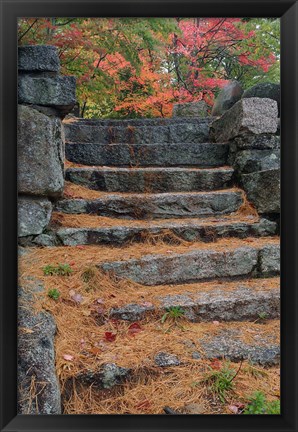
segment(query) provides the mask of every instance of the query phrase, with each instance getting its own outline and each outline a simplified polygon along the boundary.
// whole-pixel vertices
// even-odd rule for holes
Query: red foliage
[[[113,342],[115,341],[117,335],[111,332],[105,332],[104,337],[106,341]]]
[[[128,328],[128,333],[130,336],[134,336],[140,332],[142,331],[142,329],[139,323],[135,323],[131,324]]]
[[[78,95],[81,106],[92,100],[94,105],[99,104],[104,100],[108,107],[121,115],[128,116],[141,116],[166,117],[171,115],[173,104],[205,100],[210,106],[213,102],[215,92],[226,84],[230,77],[226,64],[255,68],[262,71],[267,72],[276,59],[274,55],[256,54],[256,46],[254,40],[255,31],[246,31],[241,18],[207,18],[177,19],[177,32],[163,35],[157,31],[151,30],[158,47],[154,49],[144,47],[144,41],[133,34],[133,23],[129,34],[123,22],[115,18],[103,19],[84,19],[76,20],[68,25],[54,18],[43,18],[36,20],[28,18],[28,25],[34,25],[33,30],[25,35],[23,43],[44,43],[58,46],[63,73],[77,75]],[[134,47],[134,56],[138,59],[139,67],[125,48],[130,44]],[[138,44],[143,46],[137,49]]]

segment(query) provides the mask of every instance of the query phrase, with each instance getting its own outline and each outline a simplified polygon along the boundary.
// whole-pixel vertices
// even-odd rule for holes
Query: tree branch
[[[23,37],[29,32],[36,23],[38,20],[39,19],[35,19],[34,21],[27,29],[18,39],[18,42],[20,42]]]

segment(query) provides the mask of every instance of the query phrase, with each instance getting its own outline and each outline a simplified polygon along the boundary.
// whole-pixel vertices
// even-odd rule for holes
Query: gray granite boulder
[[[60,119],[53,117],[49,117],[27,106],[19,105],[18,110],[18,191],[25,194],[32,195],[58,197],[62,195],[64,184],[64,144],[61,129],[62,125]]]
[[[250,361],[250,362],[268,366],[271,365],[278,364],[280,360],[280,349],[279,345],[270,343],[270,340],[265,340],[262,345],[258,344],[254,345],[245,343],[239,339],[239,335],[232,331],[222,331],[220,335],[215,337],[209,341],[202,341],[201,346],[204,351],[205,357],[211,359],[217,358],[221,359],[224,358],[233,362],[237,362],[245,359]]]
[[[180,361],[176,355],[171,354],[163,352],[161,352],[157,354],[154,359],[155,364],[160,367],[165,367],[178,366],[180,365]]]
[[[18,233],[19,237],[41,234],[44,228],[48,225],[51,215],[52,210],[52,206],[51,202],[47,199],[43,199],[34,197],[25,197],[21,196],[18,200]]]
[[[115,319],[120,319],[130,321],[138,321],[142,319],[146,316],[147,313],[154,311],[154,307],[140,304],[129,304],[127,305],[122,306],[124,307],[116,308],[112,308],[110,311],[110,316]]]
[[[23,72],[59,72],[60,66],[59,56],[57,48],[53,46],[39,45],[29,45],[27,46],[22,46],[18,47],[18,70]]]
[[[278,115],[277,104],[275,100],[263,98],[248,98],[239,100],[231,109],[227,111],[218,119],[213,122],[210,127],[210,139],[216,142],[226,142],[240,135],[254,134],[255,135],[267,133],[274,133],[277,131]]]
[[[253,203],[259,213],[280,213],[280,168],[276,169],[266,170],[241,175],[241,182],[249,200]]]
[[[67,76],[45,77],[25,75],[19,75],[18,84],[18,99],[20,104],[33,104],[54,107],[66,115],[73,107],[76,102],[75,87],[76,82],[74,76]]]
[[[175,117],[205,117],[208,115],[207,111],[208,107],[207,103],[205,101],[201,100],[196,102],[182,103],[175,104],[174,103],[172,116]]]
[[[275,274],[279,274],[280,270],[280,249],[275,247],[271,245],[266,246],[268,247],[263,248],[263,249],[260,253],[259,260],[260,270],[263,275]]]
[[[240,100],[243,93],[243,89],[240,83],[236,81],[232,81],[221,90],[218,95],[213,106],[211,114],[213,116],[221,116],[224,112],[228,110],[239,100]]]
[[[93,385],[93,386],[105,389],[110,389],[115,386],[119,384],[127,378],[129,377],[131,370],[126,368],[120,367],[113,363],[108,363],[101,366],[99,370],[91,371],[93,370],[88,370],[83,372],[76,377],[78,381],[84,384],[89,385]]]
[[[56,326],[53,317],[47,312],[43,311],[38,313],[33,309],[32,305],[34,294],[43,290],[43,286],[37,281],[32,284],[32,279],[28,287],[20,288],[18,302],[19,306],[18,315],[18,414],[61,414],[61,407],[60,388],[55,368],[55,362],[54,339],[56,331]]]
[[[268,98],[276,101],[278,105],[278,111],[280,114],[280,84],[272,83],[268,82],[270,83],[263,83],[257,84],[254,86],[244,91],[242,98],[249,98],[253,97],[264,98]]]
[[[240,150],[261,150],[280,149],[280,137],[272,134],[261,134],[259,135],[247,135],[239,136],[235,137],[231,143],[235,149]]]
[[[59,245],[59,242],[55,234],[51,232],[47,232],[49,233],[44,233],[39,235],[33,239],[33,243],[34,245],[51,247],[51,246],[55,246]]]
[[[258,171],[262,171],[266,170],[277,169],[280,167],[280,150],[245,150],[238,152],[235,159],[234,166],[235,170],[239,173],[250,173]]]

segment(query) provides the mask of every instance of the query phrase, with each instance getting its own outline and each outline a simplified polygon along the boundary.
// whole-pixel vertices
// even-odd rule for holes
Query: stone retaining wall
[[[76,101],[75,92],[75,78],[70,76],[63,76],[59,74],[60,64],[57,47],[49,46],[23,46],[18,48],[18,103],[18,185],[19,201],[18,206],[19,210],[18,229],[19,241],[23,244],[37,236],[42,236],[42,240],[46,243],[46,235],[44,231],[51,217],[52,205],[55,200],[62,196],[64,185],[64,138],[62,120],[67,113],[72,109]]]
[[[278,104],[274,99],[253,97],[242,99],[210,125],[210,138],[216,142],[228,142],[230,145],[229,164],[235,168],[235,177],[240,187],[244,189],[250,202],[254,205],[258,213],[271,219],[278,220],[280,212],[280,144],[278,110]]]

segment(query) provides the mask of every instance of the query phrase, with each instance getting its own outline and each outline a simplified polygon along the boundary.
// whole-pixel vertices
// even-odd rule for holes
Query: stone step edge
[[[146,193],[191,192],[222,190],[231,188],[233,179],[233,168],[221,168],[209,169],[174,167],[106,167],[102,167],[93,168],[87,167],[67,168],[65,171],[65,179],[70,182],[84,187],[88,189],[107,192],[142,193]]]
[[[257,278],[270,277],[279,275],[280,269],[280,246],[278,243],[258,245],[256,242],[254,245],[236,246],[222,250],[216,248],[216,246],[200,249],[194,249],[188,252],[180,253],[146,255],[140,258],[135,258],[119,261],[102,262],[96,265],[100,270],[111,274],[122,279],[128,279],[146,286],[176,284],[191,282],[207,281],[217,279]]]
[[[112,193],[104,192],[103,196],[91,199],[73,198],[62,199],[56,203],[55,210],[56,211],[72,214],[79,214],[86,213],[117,217],[125,216],[131,219],[136,219],[147,220],[151,218],[168,219],[188,217],[189,218],[194,218],[219,215],[232,213],[238,210],[244,202],[243,191],[230,189],[204,192],[175,192],[153,193]]]
[[[138,142],[131,143],[127,142],[117,142],[111,143],[105,142],[83,141],[72,141],[67,138],[65,140],[66,145],[81,145],[109,146],[124,146],[131,147],[138,146],[136,147],[142,146],[140,147],[151,146],[177,146],[181,147],[182,146],[192,146],[197,145],[198,147],[203,145],[204,146],[208,145],[213,147],[220,146],[229,147],[229,143],[225,142],[216,142],[208,141],[200,142],[196,143],[183,141],[184,142],[152,142],[148,143],[142,142],[138,143]]]
[[[79,198],[65,198],[61,199],[58,203],[67,200],[81,200],[91,202],[95,201],[100,200],[115,198],[132,198],[136,199],[149,198],[160,198],[176,196],[179,197],[201,196],[220,195],[228,195],[226,194],[239,195],[244,196],[244,191],[237,187],[228,187],[228,188],[216,190],[204,191],[193,191],[171,192],[160,192],[156,193],[152,192],[113,192],[99,191],[99,194],[103,194],[101,197],[100,195],[96,198],[89,199]]]
[[[218,117],[207,116],[209,117],[183,117],[181,116],[173,118],[172,117],[166,118],[152,118],[130,119],[84,119],[80,118],[70,119],[65,119],[63,122],[64,125],[68,127],[79,126],[83,125],[94,126],[128,126],[131,124],[150,126],[173,124],[182,123],[198,124],[203,123],[210,123]]]
[[[59,243],[68,246],[95,244],[124,244],[130,242],[142,242],[147,235],[163,235],[170,238],[171,233],[182,240],[192,242],[196,241],[213,242],[220,238],[229,237],[236,237],[243,238],[255,236],[271,236],[277,233],[277,224],[264,218],[257,222],[243,221],[225,221],[217,223],[209,224],[205,220],[202,224],[199,219],[196,221],[183,221],[183,224],[173,222],[161,224],[153,222],[151,226],[145,224],[136,226],[115,225],[108,227],[91,228],[87,227],[77,228],[62,227],[54,231]]]
[[[169,166],[171,167],[163,166],[165,167],[157,166],[147,166],[143,167],[139,166],[128,167],[116,166],[94,165],[95,166],[82,165],[84,166],[72,167],[66,167],[65,172],[82,172],[86,171],[91,172],[109,172],[113,173],[122,172],[149,172],[153,171],[162,172],[190,172],[215,173],[220,172],[229,173],[233,173],[234,171],[233,167],[226,165],[219,167],[201,167],[192,166],[194,167],[182,166]]]
[[[218,288],[206,291],[203,290],[194,294],[186,291],[176,294],[157,297],[159,305],[155,306],[147,303],[130,303],[117,308],[111,308],[108,312],[109,318],[133,322],[140,321],[153,314],[156,317],[161,317],[172,308],[180,308],[183,312],[182,319],[193,322],[230,321],[259,321],[264,322],[265,319],[275,319],[280,317],[280,289],[275,287],[263,290],[257,290],[241,285],[241,281],[239,281],[239,286],[231,291]],[[185,288],[187,291],[187,284]]]
[[[141,143],[144,141],[138,140],[140,144],[118,143],[109,144],[102,138],[92,140],[74,137],[72,143],[68,137],[65,149],[66,158],[72,162],[87,165],[92,165],[129,166],[133,165],[142,166],[193,166],[194,164],[201,167],[213,167],[226,165],[229,151],[229,144],[223,143],[198,143],[196,138],[195,142],[186,144],[184,140],[178,140],[171,139],[170,143],[162,143],[162,139],[159,139],[160,143],[154,143],[155,139],[150,141],[148,138],[149,143]],[[120,139],[117,141],[126,141]],[[200,141],[207,141],[205,139]]]

